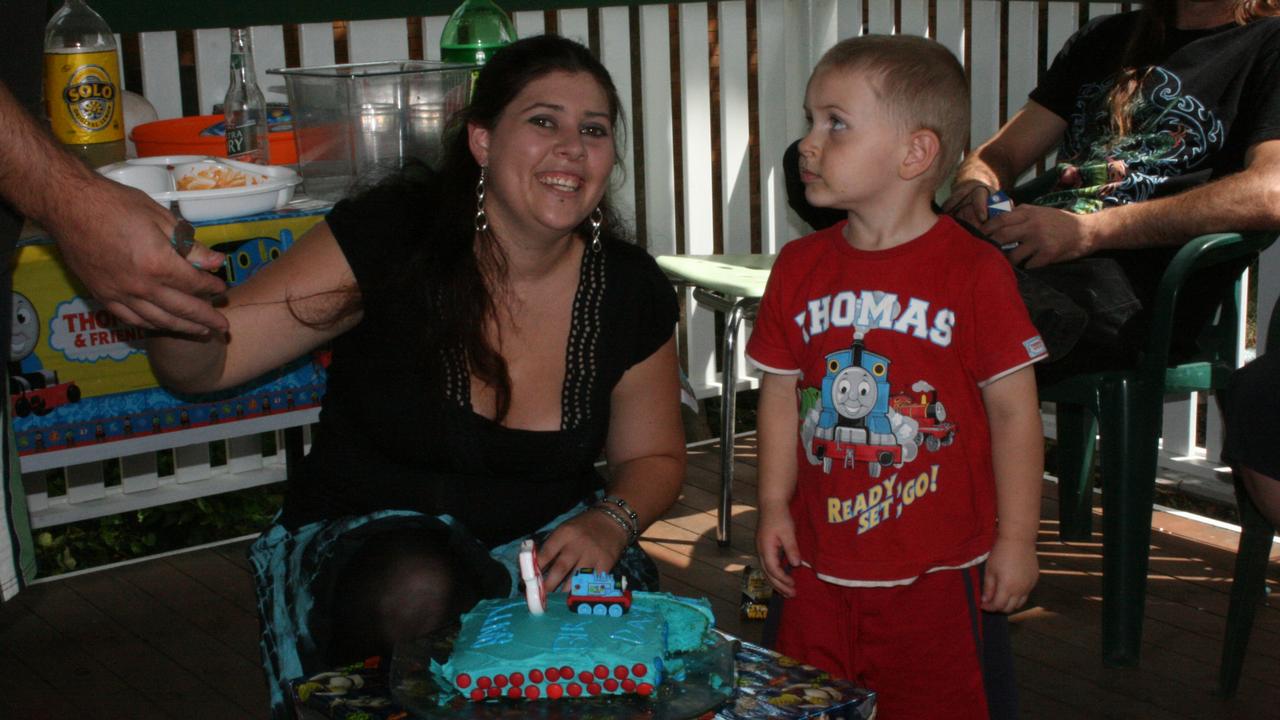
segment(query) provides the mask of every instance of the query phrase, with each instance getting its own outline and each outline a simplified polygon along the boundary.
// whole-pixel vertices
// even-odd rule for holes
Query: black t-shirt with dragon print
[[[1112,131],[1107,96],[1114,85],[1127,41],[1137,28],[1138,12],[1104,16],[1088,23],[1067,41],[1030,98],[1068,122],[1054,166],[1034,182],[1041,192],[1031,203],[1083,213],[1171,195],[1243,169],[1247,151],[1259,143],[1280,138],[1280,16],[1201,30],[1167,29],[1164,43],[1133,104],[1129,133],[1119,137]],[[1216,305],[1216,298],[1233,283],[1242,268],[1224,266],[1203,271],[1181,292],[1176,316],[1175,359],[1194,352],[1195,336]],[[1162,275],[1178,247],[1153,247],[1098,253],[1116,260],[1145,308],[1149,309]],[[1257,198],[1238,198],[1231,202],[1258,202]]]
[[[1116,137],[1110,126],[1107,101],[1126,43],[1137,23],[1137,12],[1103,17],[1086,25],[1065,44],[1031,98],[1069,123],[1058,154],[1056,186],[1036,200],[1036,204],[1083,212],[1165,196],[1242,169],[1247,148],[1263,141],[1280,138],[1280,18],[1266,18],[1241,26],[1235,24],[1204,30],[1168,29],[1166,41],[1133,106],[1130,132]]]

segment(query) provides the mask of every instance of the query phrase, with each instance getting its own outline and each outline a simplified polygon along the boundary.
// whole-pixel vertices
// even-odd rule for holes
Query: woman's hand
[[[550,592],[559,589],[579,568],[588,567],[597,570],[612,570],[627,546],[630,534],[607,514],[596,510],[589,509],[564,522],[551,533],[538,550],[538,558],[542,568],[544,587]]]

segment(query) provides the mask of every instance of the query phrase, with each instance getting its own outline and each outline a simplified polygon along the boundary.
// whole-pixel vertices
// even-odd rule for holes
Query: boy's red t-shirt
[[[750,359],[767,372],[799,375],[800,416],[797,487],[791,503],[801,558],[825,580],[850,585],[888,585],[908,582],[930,570],[971,565],[987,557],[994,539],[996,502],[988,425],[981,394],[982,387],[1047,355],[1021,301],[1010,266],[997,249],[973,237],[946,216],[909,243],[881,251],[860,251],[843,238],[845,222],[787,244],[776,259],[747,349]]]

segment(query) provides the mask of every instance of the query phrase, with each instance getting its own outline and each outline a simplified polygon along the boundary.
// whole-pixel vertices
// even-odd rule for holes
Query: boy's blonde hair
[[[827,70],[867,73],[873,90],[893,120],[908,132],[924,129],[932,130],[939,138],[941,151],[929,178],[939,185],[948,176],[968,143],[970,118],[968,85],[963,68],[953,54],[941,44],[923,37],[904,35],[867,35],[841,41],[824,54],[814,70],[813,76]]]

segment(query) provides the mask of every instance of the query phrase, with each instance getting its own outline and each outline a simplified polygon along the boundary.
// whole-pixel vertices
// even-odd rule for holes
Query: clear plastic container
[[[347,195],[354,186],[374,183],[413,156],[433,166],[438,159],[444,127],[449,118],[469,101],[473,66],[410,60],[268,70],[284,77],[294,122],[294,137],[305,194],[311,198],[335,201]]]

